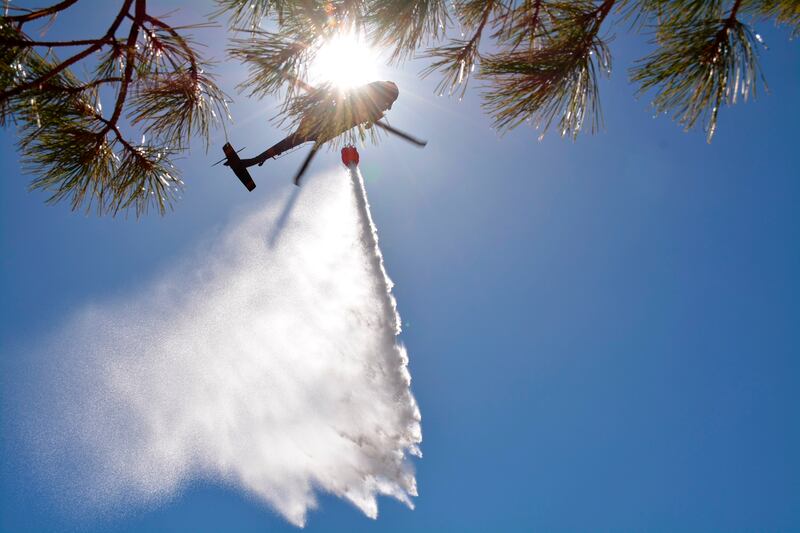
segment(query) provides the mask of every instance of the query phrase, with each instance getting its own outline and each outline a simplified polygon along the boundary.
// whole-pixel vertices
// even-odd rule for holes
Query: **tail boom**
[[[225,165],[231,167],[235,174],[250,192],[255,189],[256,185],[249,173],[248,168],[255,165],[262,165],[265,161],[313,139],[301,136],[296,133],[288,136],[263,152],[254,158],[241,159],[236,151],[230,143],[226,143],[223,147],[225,158]]]
[[[307,142],[315,140],[295,133],[285,138],[255,157],[242,160],[242,164],[246,167],[257,165],[262,165],[267,160],[275,157],[289,150]]]

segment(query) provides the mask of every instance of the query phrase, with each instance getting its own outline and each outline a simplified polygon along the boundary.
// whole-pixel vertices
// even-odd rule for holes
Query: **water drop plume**
[[[43,345],[33,377],[20,381],[19,391],[37,391],[19,404],[22,433],[51,489],[70,498],[69,508],[91,513],[106,509],[135,509],[173,497],[193,479],[216,479],[258,497],[295,525],[304,525],[320,490],[348,500],[370,517],[378,516],[377,495],[389,495],[411,505],[417,488],[409,454],[419,454],[420,414],[411,392],[406,350],[397,337],[400,322],[383,265],[360,174],[353,168],[310,177],[298,197],[284,196],[269,203],[151,281],[115,299],[90,304],[77,311]]]

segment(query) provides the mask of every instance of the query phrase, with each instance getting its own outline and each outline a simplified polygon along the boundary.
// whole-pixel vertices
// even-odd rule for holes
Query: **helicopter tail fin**
[[[226,143],[223,147],[227,165],[233,170],[235,174],[249,191],[255,190],[256,185],[249,173],[246,166],[242,162],[239,156],[230,143]]]

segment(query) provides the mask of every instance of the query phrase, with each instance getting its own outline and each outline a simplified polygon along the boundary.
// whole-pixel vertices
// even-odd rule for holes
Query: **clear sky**
[[[756,27],[770,47],[761,57],[770,90],[755,102],[724,109],[713,144],[707,145],[701,131],[685,133],[665,115],[654,118],[646,98],[636,99],[625,70],[647,50],[642,38],[628,36],[626,25],[613,28],[614,72],[601,86],[606,129],[573,141],[520,128],[501,138],[489,126],[474,89],[463,102],[433,96],[434,80],[418,81],[419,63],[385,74],[399,84],[400,96],[390,115],[392,123],[430,141],[423,151],[392,138],[360,150],[369,198],[403,322],[413,389],[422,413],[423,458],[415,461],[419,491],[415,511],[384,497],[375,522],[349,504],[323,495],[306,528],[311,531],[510,530],[800,530],[800,238],[800,164],[796,128],[800,120],[800,46],[783,31],[764,23]],[[10,387],[31,365],[24,348],[59,327],[67,316],[90,303],[136,292],[152,278],[288,187],[301,154],[284,157],[253,172],[259,188],[249,195],[225,168],[208,166],[221,156],[222,133],[217,134],[207,155],[199,145],[180,164],[188,188],[173,213],[165,217],[101,219],[70,212],[66,205],[46,206],[44,194],[27,192],[30,177],[22,174],[9,128],[0,135],[0,272],[3,415],[0,527],[5,531],[75,528],[32,478],[25,450],[10,435]],[[195,481],[164,503],[80,524],[91,531],[297,531],[255,498],[213,481]],[[255,152],[282,136],[267,120],[275,113],[276,101],[252,101],[238,95],[230,140]],[[199,21],[211,7],[188,2],[152,0],[156,12],[181,7],[177,20]],[[69,20],[92,28],[105,26],[107,2],[87,2],[96,8]],[[227,61],[218,67],[223,87],[233,95],[244,68]],[[323,173],[339,165],[338,151],[320,155],[310,173]],[[209,55],[223,58],[222,30],[209,39]]]

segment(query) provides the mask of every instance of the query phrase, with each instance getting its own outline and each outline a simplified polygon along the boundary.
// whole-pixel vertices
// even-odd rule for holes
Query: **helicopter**
[[[319,100],[324,103],[313,107],[302,116],[295,131],[269,148],[254,157],[241,159],[237,152],[229,142],[222,147],[226,158],[220,161],[230,168],[249,191],[255,190],[256,185],[249,173],[248,168],[256,165],[261,166],[268,160],[307,142],[315,142],[294,179],[294,184],[299,186],[300,180],[319,149],[323,144],[359,125],[365,125],[367,129],[376,126],[422,148],[428,143],[393,127],[381,120],[398,97],[399,90],[396,84],[390,81],[375,81],[359,87],[351,91],[346,100],[342,100],[331,106],[325,98]],[[315,90],[323,96],[327,96],[326,89]]]

